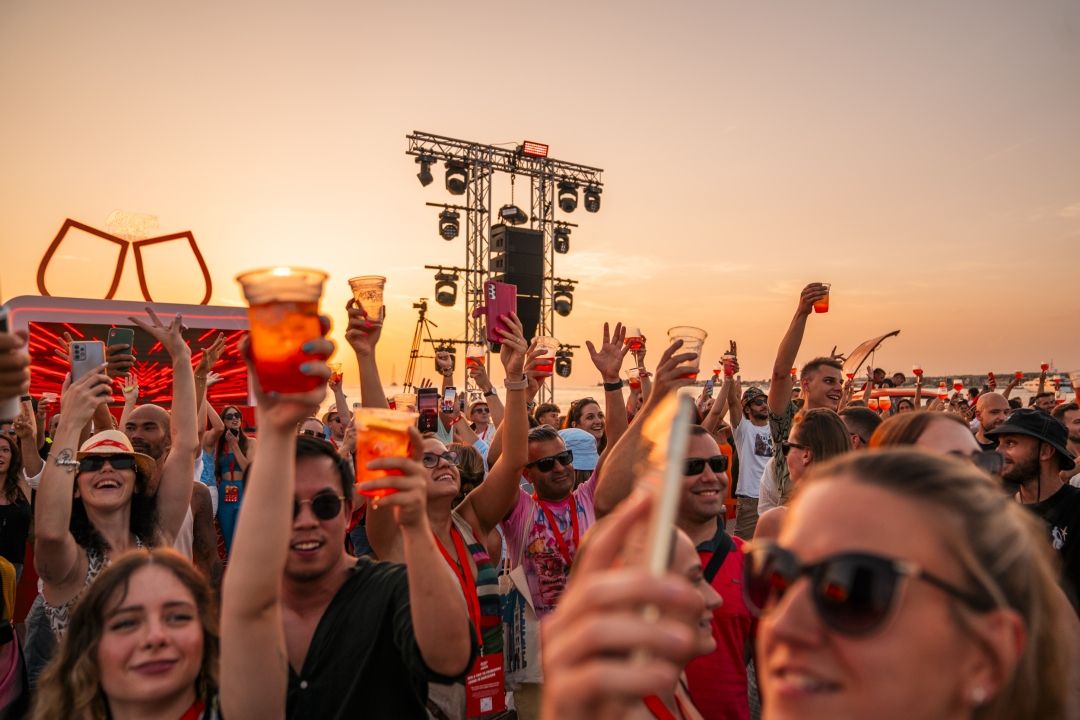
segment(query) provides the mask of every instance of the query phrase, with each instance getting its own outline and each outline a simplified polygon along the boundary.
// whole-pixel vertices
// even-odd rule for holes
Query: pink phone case
[[[501,344],[503,339],[496,329],[501,328],[508,331],[509,327],[499,319],[501,315],[516,313],[517,307],[517,285],[493,281],[484,281],[484,295],[485,305],[476,309],[485,313],[486,317],[486,336],[489,343]]]

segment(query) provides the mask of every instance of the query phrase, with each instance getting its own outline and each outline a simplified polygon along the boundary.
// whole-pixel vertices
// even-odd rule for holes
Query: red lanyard
[[[467,604],[467,608],[477,634],[478,645],[482,655],[483,645],[483,638],[480,625],[481,620],[478,593],[462,536],[455,526],[451,525],[450,532],[460,564],[451,557],[437,536],[433,533],[437,546],[461,585]]]
[[[553,514],[550,510],[546,501],[540,500],[534,491],[532,498],[539,506],[545,515],[548,525],[554,536],[558,548],[569,570],[572,565],[573,557]],[[576,502],[576,498],[571,495],[570,500],[570,510],[572,534],[575,552],[579,544],[579,531]]]
[[[180,720],[197,720],[203,712],[206,707],[201,699],[196,699],[196,700],[181,717]]]
[[[660,720],[677,720],[675,715],[672,714],[658,696],[653,695],[643,698],[643,701],[654,717]],[[679,714],[679,718],[685,718],[685,713],[682,704],[676,694],[675,701]]]

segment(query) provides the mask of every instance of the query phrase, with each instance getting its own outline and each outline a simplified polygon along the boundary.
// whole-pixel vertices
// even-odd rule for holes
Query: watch
[[[525,390],[528,386],[528,378],[523,375],[519,380],[511,380],[508,378],[504,380],[504,387],[508,390]]]
[[[607,382],[603,383],[603,387],[606,392],[620,390],[623,386],[623,381],[624,380],[620,379],[616,381],[609,383]]]
[[[493,388],[489,388],[488,390],[484,391],[483,395],[484,397],[488,397],[497,396],[497,391]]]

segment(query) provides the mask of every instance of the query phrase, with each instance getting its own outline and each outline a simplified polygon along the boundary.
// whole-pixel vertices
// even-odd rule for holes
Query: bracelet
[[[462,419],[462,415],[459,415],[447,425],[448,429],[451,428]]]
[[[622,389],[623,385],[623,381],[620,377],[620,379],[614,382],[609,383],[607,382],[603,383],[603,387],[606,392],[617,391]]]
[[[504,380],[504,387],[508,390],[514,390],[514,391],[527,389],[528,385],[528,378],[524,375],[518,380],[511,380],[508,378]]]

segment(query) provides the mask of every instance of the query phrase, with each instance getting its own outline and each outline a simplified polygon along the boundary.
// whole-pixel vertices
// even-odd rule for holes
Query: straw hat
[[[124,454],[133,456],[139,469],[150,479],[156,471],[156,463],[150,456],[134,451],[130,441],[123,432],[116,430],[106,430],[95,434],[86,440],[80,448],[76,458],[80,460],[91,455],[103,455],[107,456]]]

